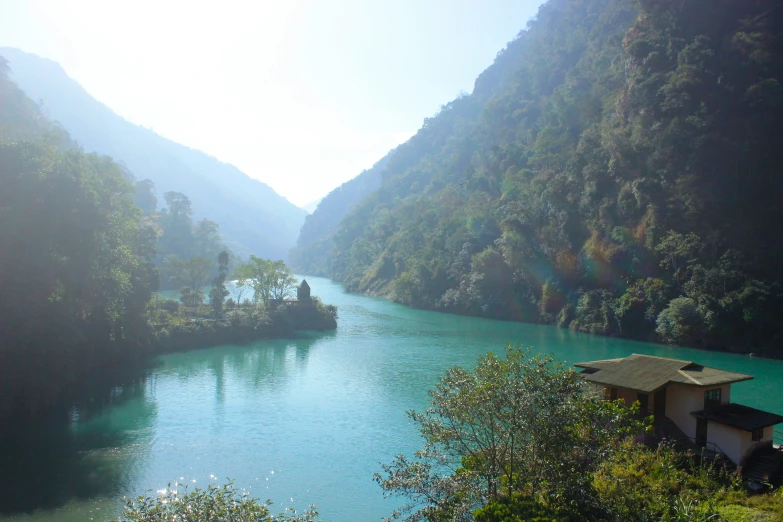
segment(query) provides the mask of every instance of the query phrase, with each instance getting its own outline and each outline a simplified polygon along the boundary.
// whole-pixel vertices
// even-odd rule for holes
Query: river
[[[197,486],[230,477],[256,497],[275,500],[274,511],[316,503],[324,521],[379,521],[401,501],[385,498],[371,476],[398,453],[409,453],[419,446],[418,434],[405,415],[406,410],[426,407],[428,391],[449,366],[472,366],[478,356],[490,350],[502,352],[506,342],[521,343],[570,363],[640,353],[692,360],[703,364],[753,374],[756,379],[733,386],[731,400],[783,414],[783,362],[579,334],[552,327],[471,318],[410,309],[381,299],[345,294],[339,285],[323,278],[308,278],[314,294],[339,307],[339,326],[336,332],[303,335],[298,339],[263,341],[244,346],[225,346],[160,357],[159,364],[134,385],[116,388],[109,408],[73,408],[69,422],[41,419],[24,426],[6,426],[0,457],[0,522],[109,520],[119,510],[119,497],[158,490],[175,481]]]

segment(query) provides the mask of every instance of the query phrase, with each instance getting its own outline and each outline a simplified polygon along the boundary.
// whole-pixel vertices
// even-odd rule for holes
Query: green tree
[[[143,211],[145,215],[153,215],[157,210],[157,203],[158,201],[154,191],[154,184],[150,179],[145,179],[135,183],[135,190],[134,201],[137,206]]]
[[[293,297],[297,284],[296,279],[291,271],[282,260],[274,261],[251,255],[249,261],[237,267],[233,274],[241,286],[248,285],[254,290],[254,299],[265,303],[271,300],[281,300],[286,298]]]
[[[507,346],[505,360],[490,354],[480,358],[474,371],[457,368],[450,369],[431,393],[430,407],[423,412],[408,412],[412,421],[418,425],[425,445],[411,458],[401,455],[374,477],[386,494],[407,497],[410,503],[395,511],[391,518],[411,520],[470,520],[475,509],[502,498],[512,498],[519,492],[565,501],[585,512],[597,505],[590,484],[590,474],[600,459],[611,454],[625,436],[643,431],[645,425],[633,416],[633,412],[617,402],[604,401],[573,371],[544,356],[531,356],[529,352]]]
[[[638,280],[627,289],[624,295],[617,299],[615,304],[616,316],[622,330],[638,337],[642,337],[651,332],[655,327],[657,317],[667,303],[667,286],[661,279],[651,278]]]
[[[163,195],[167,206],[161,213],[159,221],[162,232],[159,242],[159,252],[161,257],[173,255],[183,258],[187,258],[193,256],[193,228],[191,202],[186,195],[178,192],[169,191]]]
[[[215,263],[207,258],[198,256],[187,259],[179,259],[175,257],[166,258],[166,270],[178,284],[189,286],[192,291],[197,293],[201,292],[205,282],[206,282]]]
[[[695,300],[689,297],[679,297],[672,300],[664,310],[658,315],[656,331],[664,341],[672,343],[687,343],[701,340],[704,336],[713,326],[713,313]]]
[[[221,251],[218,257],[218,275],[212,280],[212,288],[210,292],[210,303],[216,316],[219,317],[222,315],[225,300],[229,293],[225,285],[228,274],[229,254],[225,251]]]
[[[671,230],[656,247],[656,251],[662,258],[660,265],[661,267],[670,269],[679,288],[681,284],[687,277],[687,268],[696,261],[697,254],[702,247],[702,243],[697,235],[693,233],[684,235]]]
[[[203,293],[194,291],[193,289],[187,286],[183,286],[180,290],[180,300],[183,305],[190,307],[197,307],[204,303],[204,297]]]

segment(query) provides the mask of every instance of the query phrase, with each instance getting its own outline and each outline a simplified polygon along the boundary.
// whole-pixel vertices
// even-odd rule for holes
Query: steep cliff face
[[[295,242],[307,212],[297,207],[263,183],[251,178],[233,166],[219,161],[201,152],[168,140],[145,128],[132,124],[95,99],[54,62],[12,48],[0,48],[0,52],[9,62],[10,76],[30,98],[42,102],[47,115],[61,124],[86,151],[109,155],[126,166],[138,180],[147,178],[153,181],[161,202],[163,192],[172,191],[185,193],[191,199],[196,219],[207,218],[220,224],[220,231],[228,246],[241,255],[251,253],[275,259],[284,258]]]
[[[538,16],[477,80],[473,93],[448,103],[388,159],[382,183],[345,218],[334,236],[329,275],[343,282],[348,290],[382,293],[409,305],[453,312],[553,324],[582,331],[647,338],[688,344],[745,349],[750,345],[772,346],[779,337],[781,237],[783,182],[783,110],[783,12],[773,0],[748,2],[693,0],[551,0],[542,6]]]

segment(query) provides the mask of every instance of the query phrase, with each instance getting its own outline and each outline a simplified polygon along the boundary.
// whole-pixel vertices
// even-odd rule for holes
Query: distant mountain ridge
[[[164,138],[146,128],[130,123],[93,97],[55,62],[12,48],[0,48],[0,55],[8,59],[12,79],[34,100],[41,100],[49,117],[59,122],[86,151],[105,154],[124,164],[139,180],[148,178],[153,181],[160,200],[166,191],[182,192],[190,198],[196,219],[206,218],[217,222],[227,245],[241,255],[253,254],[276,259],[283,259],[294,244],[307,212],[291,203],[262,182],[252,179],[234,166],[221,162],[206,154]]]
[[[315,210],[323,198],[320,198],[307,204],[302,206],[301,208],[302,208],[308,212],[308,214],[312,214]]]
[[[329,275],[331,268],[331,257],[334,243],[333,236],[338,229],[344,217],[351,213],[362,200],[381,186],[383,173],[397,148],[394,148],[371,167],[333,190],[319,201],[312,214],[307,216],[299,234],[296,247],[292,249],[289,258],[291,266],[300,273],[323,276]]]

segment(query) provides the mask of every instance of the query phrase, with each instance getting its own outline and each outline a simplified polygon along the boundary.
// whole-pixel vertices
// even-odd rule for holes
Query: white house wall
[[[713,422],[708,422],[707,435],[707,440],[719,447],[714,449],[709,443],[707,449],[721,451],[736,464],[740,463],[742,457],[747,449],[745,446],[743,435],[747,433],[747,441],[751,439],[750,433],[739,429]]]
[[[717,387],[708,387],[692,386],[675,383],[671,383],[666,389],[666,416],[672,420],[688,437],[695,438],[696,432],[696,419],[690,412],[704,410],[704,395],[706,391],[719,388]],[[727,404],[730,400],[730,383],[719,387],[721,390],[721,404]],[[710,440],[709,431],[708,429],[708,441]]]
[[[699,387],[676,384],[670,384],[666,390],[666,416],[674,422],[688,437],[695,438],[696,432],[696,419],[691,414],[691,412],[703,409],[704,401],[704,389]]]

